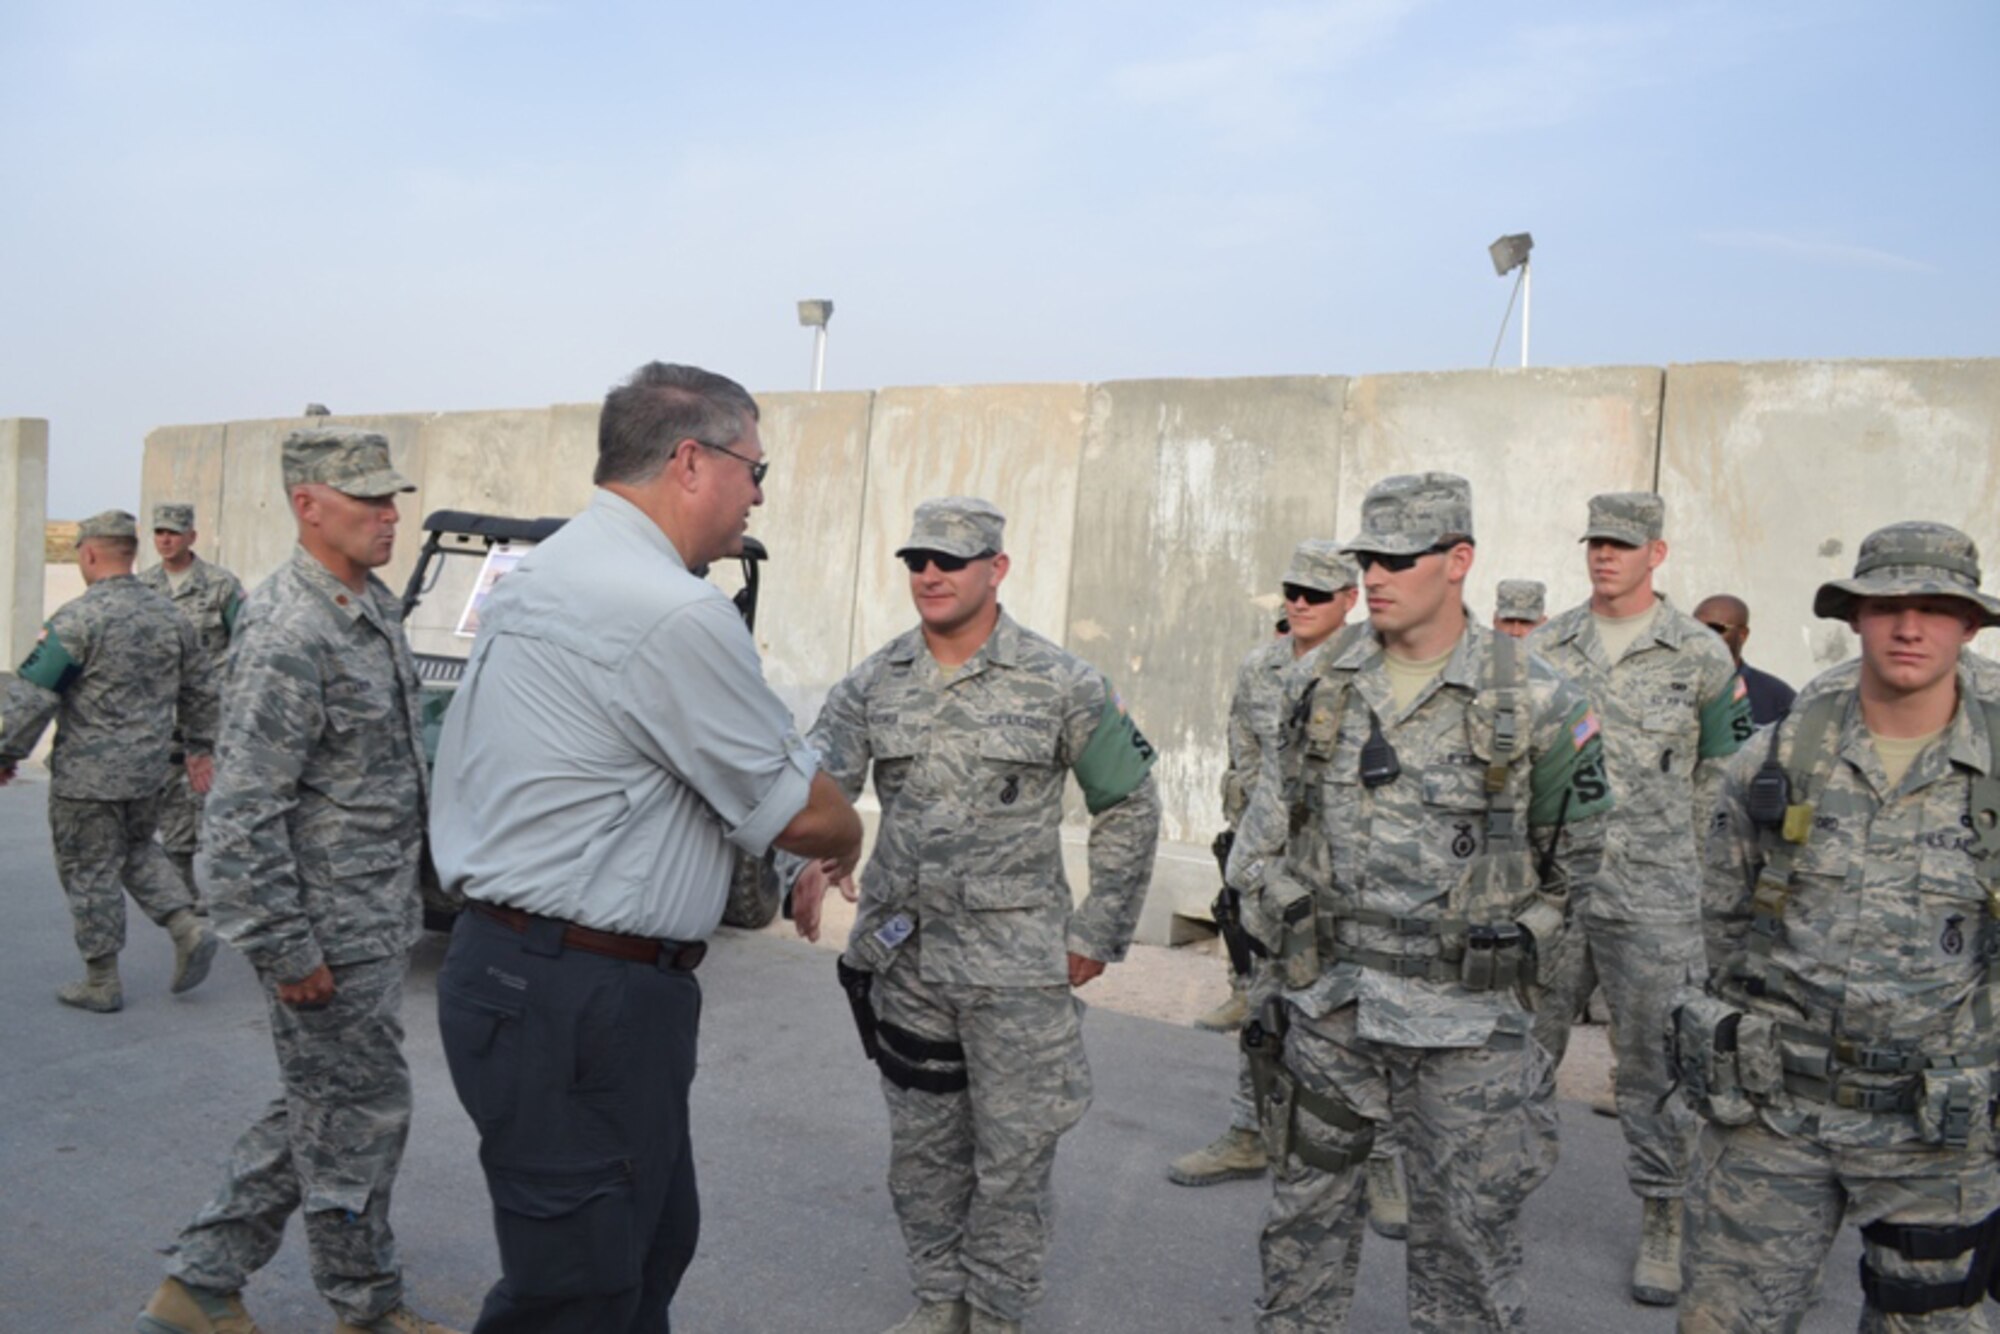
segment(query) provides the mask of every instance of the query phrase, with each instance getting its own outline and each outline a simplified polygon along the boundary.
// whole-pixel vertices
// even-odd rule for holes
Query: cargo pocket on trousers
[[[639,1285],[641,1265],[636,1238],[634,1183],[627,1164],[617,1163],[579,1169],[528,1169],[493,1166],[487,1170],[503,1271],[509,1288],[523,1296],[556,1298],[618,1292]]]
[[[455,1089],[471,1120],[483,1135],[497,1131],[513,1117],[517,1103],[522,1019],[522,1007],[516,1004],[443,985],[439,991],[438,1009],[441,1040]]]

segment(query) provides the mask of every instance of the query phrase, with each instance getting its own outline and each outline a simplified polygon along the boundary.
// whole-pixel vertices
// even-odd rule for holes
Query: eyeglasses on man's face
[[[753,485],[760,487],[768,473],[770,464],[766,461],[752,459],[725,446],[699,440],[695,443],[743,462],[748,467]]]
[[[1427,556],[1446,553],[1461,543],[1446,541],[1415,553],[1397,554],[1370,552],[1354,552],[1355,560],[1365,573],[1378,565],[1389,573],[1402,573],[1414,568],[1421,559]]]
[[[910,573],[914,575],[923,573],[928,566],[934,565],[941,573],[954,574],[964,570],[973,562],[990,558],[996,553],[987,552],[971,557],[957,556],[930,550],[911,550],[901,554],[901,559]]]
[[[1309,605],[1318,606],[1330,603],[1336,595],[1334,592],[1311,588],[1293,583],[1286,583],[1281,586],[1285,602],[1303,602]]]

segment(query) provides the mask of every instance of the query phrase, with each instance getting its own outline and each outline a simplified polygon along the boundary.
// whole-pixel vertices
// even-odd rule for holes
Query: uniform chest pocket
[[[1640,713],[1637,721],[1644,736],[1645,758],[1660,775],[1689,774],[1696,759],[1696,735],[1691,716],[1686,709],[1656,704]]]
[[[920,752],[921,730],[896,722],[871,720],[868,727],[868,741],[871,754],[877,762],[891,762],[913,758]]]
[[[1426,852],[1447,867],[1460,867],[1472,860],[1484,846],[1484,820],[1487,804],[1483,769],[1457,767],[1428,770],[1422,776],[1424,807],[1429,827]]]
[[[1053,765],[1056,748],[1056,730],[1054,726],[1043,728],[1011,724],[983,729],[978,742],[978,753],[982,760],[999,765]]]
[[[1971,856],[1972,830],[1955,816],[1945,820],[1934,820],[1919,836],[1916,937],[1913,943],[1918,960],[1945,971],[1978,966],[1983,936],[1988,932],[1988,890],[1978,862]]]
[[[337,733],[349,734],[381,726],[389,720],[394,711],[395,693],[392,684],[350,677],[329,682],[326,688],[324,706],[329,727]]]

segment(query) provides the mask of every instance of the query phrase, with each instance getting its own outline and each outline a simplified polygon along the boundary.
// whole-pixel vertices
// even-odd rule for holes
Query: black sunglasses
[[[770,464],[766,461],[754,460],[729,448],[696,439],[696,443],[742,462],[749,468],[753,485],[760,486],[768,473]]]
[[[1399,573],[1411,570],[1424,556],[1446,553],[1461,543],[1457,541],[1446,541],[1419,552],[1404,554],[1393,554],[1361,551],[1353,553],[1357,564],[1365,572],[1379,565],[1390,573]]]
[[[1318,606],[1330,603],[1335,596],[1334,592],[1310,588],[1292,583],[1286,583],[1281,586],[1285,602],[1303,601],[1309,605]]]
[[[996,553],[986,552],[970,557],[957,556],[935,551],[919,549],[903,552],[900,557],[910,574],[921,574],[929,565],[934,565],[942,573],[951,574],[961,572],[972,562],[989,558]]]
[[[1713,622],[1702,622],[1706,627],[1718,635],[1726,638],[1733,628],[1733,627]]]

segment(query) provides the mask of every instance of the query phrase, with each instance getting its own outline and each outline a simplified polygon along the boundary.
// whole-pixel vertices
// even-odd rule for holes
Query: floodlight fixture
[[[1520,366],[1528,367],[1531,306],[1531,270],[1530,255],[1534,242],[1529,232],[1501,236],[1489,246],[1489,253],[1496,275],[1503,277],[1517,269],[1519,273],[1489,359],[1489,369],[1496,363],[1500,345],[1517,296],[1522,303],[1521,354]]]
[[[1491,244],[1489,251],[1496,274],[1504,277],[1516,268],[1527,264],[1533,245],[1532,234],[1524,233],[1504,235]]]
[[[823,388],[824,357],[828,324],[835,308],[831,299],[810,299],[798,301],[797,308],[799,321],[802,326],[813,328],[815,332],[811,382],[812,389],[816,392]]]

